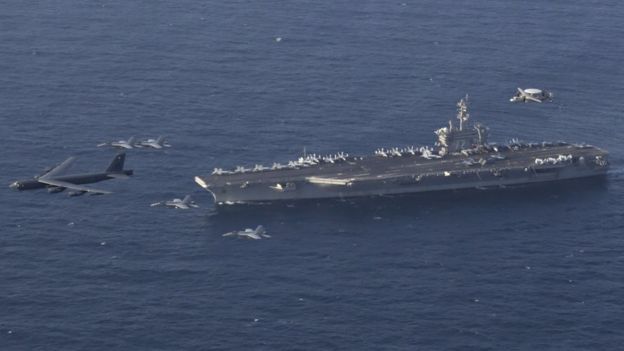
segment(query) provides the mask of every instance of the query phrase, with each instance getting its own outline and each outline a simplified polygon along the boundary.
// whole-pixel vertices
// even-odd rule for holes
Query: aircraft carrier
[[[572,144],[561,142],[522,143],[516,140],[503,144],[488,143],[488,128],[480,124],[466,125],[469,119],[467,99],[462,99],[458,104],[458,122],[455,126],[450,120],[448,126],[435,130],[438,140],[433,147],[412,147],[379,149],[371,156],[350,156],[344,153],[323,156],[317,155],[306,155],[286,164],[275,163],[269,167],[256,165],[252,168],[238,167],[233,170],[215,169],[210,176],[195,176],[195,182],[211,193],[217,205],[226,204],[288,200],[374,196],[475,188],[485,189],[605,175],[608,167],[608,153],[600,148],[584,144]]]

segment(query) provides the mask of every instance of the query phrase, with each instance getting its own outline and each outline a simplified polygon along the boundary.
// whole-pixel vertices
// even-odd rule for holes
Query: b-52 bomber
[[[68,189],[73,190],[68,194],[71,196],[77,196],[89,193],[94,195],[105,194],[110,194],[110,191],[102,190],[81,185],[84,184],[89,184],[111,179],[122,179],[127,178],[134,173],[132,170],[124,170],[125,153],[121,153],[116,155],[108,167],[104,172],[79,174],[62,175],[70,166],[75,161],[75,157],[71,157],[60,164],[31,179],[16,181],[10,184],[10,188],[21,191],[45,188],[51,193],[57,193]]]

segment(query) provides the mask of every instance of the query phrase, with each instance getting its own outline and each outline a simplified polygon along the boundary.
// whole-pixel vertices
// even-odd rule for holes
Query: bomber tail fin
[[[192,200],[190,195],[186,195],[182,201],[185,204],[190,204]]]
[[[165,137],[164,136],[160,136],[156,139],[156,143],[159,145],[163,145],[165,140]]]
[[[120,153],[115,156],[115,157],[111,162],[107,169],[106,168],[106,173],[119,173],[123,172],[123,170],[125,159],[126,154],[124,153]]]
[[[136,138],[135,136],[131,136],[128,140],[127,143],[132,147],[134,147],[136,142]]]

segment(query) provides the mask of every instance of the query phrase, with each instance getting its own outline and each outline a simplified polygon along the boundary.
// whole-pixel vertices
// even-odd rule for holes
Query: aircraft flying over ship
[[[171,145],[167,142],[163,136],[160,136],[156,139],[148,139],[139,141],[135,146],[142,147],[147,147],[157,149],[161,149],[164,147],[171,147]]]
[[[126,149],[132,149],[137,146],[136,145],[136,138],[133,136],[126,140],[122,140],[105,143],[98,144],[97,147],[111,146],[112,147]]]
[[[172,200],[153,203],[151,205],[152,207],[157,206],[163,205],[169,207],[171,207],[177,209],[183,209],[198,208],[199,206],[192,199],[190,195],[186,195],[183,199],[176,198]]]
[[[546,91],[539,89],[532,88],[524,89],[518,88],[516,93],[511,99],[510,97],[510,102],[536,102],[540,103],[546,101],[552,101],[553,95],[551,92]]]
[[[75,160],[75,157],[71,157],[55,167],[47,169],[41,174],[31,179],[22,180],[18,180],[10,184],[10,188],[20,191],[47,188],[48,192],[53,193],[61,192],[67,189],[71,190],[69,196],[78,196],[86,193],[95,194],[110,194],[110,191],[102,190],[82,185],[83,184],[89,184],[111,179],[122,179],[127,178],[134,173],[132,170],[124,170],[125,153],[121,153],[116,155],[104,172],[94,173],[75,174],[63,175],[65,172]]]

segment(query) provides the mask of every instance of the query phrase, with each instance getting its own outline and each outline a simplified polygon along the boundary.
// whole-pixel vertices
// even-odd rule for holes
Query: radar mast
[[[467,95],[463,98],[457,103],[458,109],[457,120],[458,118],[460,123],[459,126],[459,130],[462,131],[463,129],[463,123],[467,121],[468,121],[469,117],[468,108],[468,95]]]
[[[465,122],[469,121],[468,104],[468,95],[467,95],[457,103],[458,110],[457,117],[459,121],[459,128],[454,128],[452,122],[449,120],[449,127],[441,128],[434,132],[438,135],[438,145],[440,146],[439,155],[443,156],[450,153],[459,152],[462,150],[474,148],[482,146],[487,143],[487,127],[475,123],[472,128],[463,128]]]

